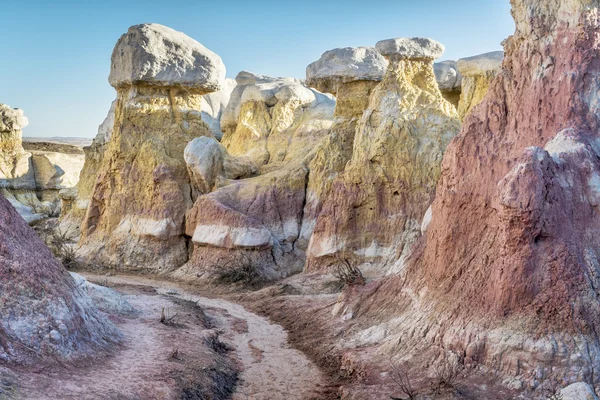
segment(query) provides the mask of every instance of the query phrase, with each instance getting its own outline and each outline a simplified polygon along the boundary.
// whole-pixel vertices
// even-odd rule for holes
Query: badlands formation
[[[260,350],[258,333],[283,331],[236,305],[217,299],[196,301],[227,310],[222,330],[236,345],[226,351],[211,339],[213,361],[226,363],[227,388],[234,391],[236,368],[242,369],[237,395],[256,395],[258,379],[266,379],[277,398],[288,394],[276,377],[299,362],[308,372],[292,371],[297,398],[386,399],[390,398],[595,399],[600,386],[599,218],[600,166],[598,91],[599,2],[595,0],[511,0],[516,32],[503,43],[505,51],[434,63],[445,52],[443,44],[428,38],[394,38],[380,41],[372,47],[330,49],[306,68],[306,80],[266,76],[244,70],[228,80],[220,57],[184,34],[158,24],[135,25],[118,40],[112,55],[109,81],[118,95],[91,146],[85,149],[85,163],[76,188],[61,188],[63,175],[36,166],[35,155],[21,148],[21,129],[28,123],[21,111],[0,107],[0,184],[11,203],[20,208],[19,196],[58,189],[63,203],[61,223],[80,228],[81,238],[76,246],[79,265],[110,273],[140,271],[156,275],[157,282],[133,276],[103,278],[126,286],[136,282],[173,296],[181,296],[181,287],[167,285],[160,277],[192,284],[188,289],[234,300],[286,327],[290,337],[277,333],[276,347],[290,344],[305,352],[290,359],[272,360],[285,349]],[[64,359],[92,354],[120,340],[122,336],[96,307],[113,307],[112,294],[76,275],[77,284],[55,261],[4,199],[0,199],[0,240],[0,298],[0,360],[27,363],[46,351]],[[219,358],[228,350],[238,355],[236,367]],[[24,326],[12,323],[13,315],[24,315]],[[260,369],[269,362],[269,375]],[[40,289],[48,296],[39,301]]]
[[[68,147],[67,151],[55,148],[60,146],[52,146],[40,147],[30,143],[26,144],[36,149],[27,152],[23,147],[22,130],[29,122],[22,110],[13,109],[6,105],[0,103],[0,191],[27,222],[32,223],[39,221],[53,214],[58,214],[60,208],[59,191],[66,188],[73,188],[79,179],[79,174],[84,162],[84,153],[74,146],[61,146]]]

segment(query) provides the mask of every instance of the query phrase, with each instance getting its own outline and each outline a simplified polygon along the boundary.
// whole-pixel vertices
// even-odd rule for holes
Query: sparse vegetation
[[[216,282],[220,284],[241,284],[250,286],[254,286],[262,282],[262,278],[257,268],[254,264],[249,256],[243,253],[239,256],[224,265],[217,275]]]
[[[459,375],[462,369],[459,363],[448,358],[445,358],[433,368],[433,376],[434,380],[432,385],[432,389],[435,393],[439,393],[444,390],[455,389]]]
[[[333,264],[333,274],[340,283],[344,285],[365,285],[365,279],[361,270],[357,266],[352,264],[347,258],[338,258]]]
[[[50,249],[56,258],[61,261],[64,267],[71,271],[79,267],[76,255],[75,240],[75,235],[67,230],[63,231],[52,224],[40,224],[35,227],[37,232],[45,243]]]
[[[390,371],[389,373],[391,378],[396,384],[403,395],[408,396],[404,399],[411,400],[416,399],[417,392],[415,388],[413,388],[409,375],[405,366],[399,366],[393,362],[390,358]],[[394,400],[400,400],[400,398],[390,397]]]
[[[177,313],[170,315],[168,308],[165,312],[165,308],[162,308],[161,315],[159,322],[165,325],[170,326],[175,326],[177,325],[176,320],[179,314]]]

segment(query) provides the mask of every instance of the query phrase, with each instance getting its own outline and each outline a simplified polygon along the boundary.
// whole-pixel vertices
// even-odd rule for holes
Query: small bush
[[[408,375],[407,368],[404,366],[399,366],[395,364],[391,359],[390,362],[390,377],[396,384],[403,395],[406,395],[408,400],[414,400],[417,395],[417,391],[413,387],[410,379]]]
[[[52,252],[57,259],[61,261],[64,267],[70,270],[76,269],[79,265],[76,256],[76,250],[74,245],[75,239],[75,235],[68,231],[63,231],[50,224],[41,224],[35,228],[39,235]]]
[[[345,258],[338,258],[333,267],[333,275],[338,281],[344,285],[365,285],[365,279],[360,269]]]
[[[221,270],[217,273],[216,281],[221,284],[241,284],[253,286],[258,284],[263,280],[257,268],[252,261],[247,255],[242,253],[239,257],[226,263]]]
[[[434,379],[433,386],[434,391],[439,393],[442,389],[455,389],[459,375],[462,369],[458,363],[447,358],[444,358],[441,362],[436,365],[433,370],[433,375]]]

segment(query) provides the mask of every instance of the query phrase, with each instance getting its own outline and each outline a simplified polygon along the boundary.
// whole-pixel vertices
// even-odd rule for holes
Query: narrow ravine
[[[290,347],[287,338],[287,332],[279,325],[271,323],[265,318],[250,312],[240,305],[221,299],[212,299],[196,295],[171,282],[132,276],[113,276],[108,278],[91,275],[86,275],[89,279],[98,281],[105,280],[114,285],[141,285],[154,288],[158,293],[188,301],[193,301],[205,311],[221,334],[220,340],[232,346],[240,364],[241,372],[236,392],[231,396],[235,400],[248,399],[259,400],[282,399],[314,399],[319,398],[320,389],[325,383],[320,369],[302,353]]]

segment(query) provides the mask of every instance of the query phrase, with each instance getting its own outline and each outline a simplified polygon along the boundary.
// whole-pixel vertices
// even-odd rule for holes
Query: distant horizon
[[[226,1],[221,4],[185,0],[174,5],[152,0],[119,1],[114,0],[82,2],[73,0],[58,0],[51,3],[41,0],[0,0],[0,23],[11,36],[0,37],[0,43],[11,61],[0,64],[0,102],[25,111],[30,123],[22,132],[27,137],[67,137],[94,138],[117,92],[108,84],[111,54],[116,41],[132,25],[149,22],[155,22],[185,33],[222,57],[227,69],[227,78],[233,78],[242,70],[272,76],[287,76],[304,79],[306,66],[320,57],[327,50],[342,47],[374,46],[377,41],[395,37],[430,37],[446,45],[446,52],[438,61],[453,60],[502,49],[500,42],[515,31],[508,0],[463,0],[460,5],[439,0],[423,0],[417,4],[407,0],[373,0],[368,3],[306,0],[302,3],[303,7],[266,0],[254,2]]]

